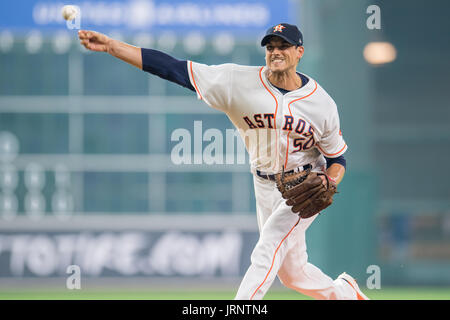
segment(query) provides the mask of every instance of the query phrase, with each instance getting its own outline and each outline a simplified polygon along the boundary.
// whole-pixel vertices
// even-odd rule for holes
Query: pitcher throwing
[[[207,65],[191,61],[179,60],[160,51],[132,46],[93,31],[79,31],[79,40],[88,50],[106,52],[138,68],[185,87],[193,91],[208,105],[225,113],[240,133],[250,157],[256,199],[257,217],[260,237],[251,255],[251,262],[234,299],[262,299],[277,276],[285,286],[316,299],[368,299],[362,292],[353,278],[344,272],[335,281],[308,262],[305,236],[305,232],[319,212],[331,204],[335,192],[345,173],[346,161],[343,155],[348,149],[341,132],[337,106],[333,100],[313,78],[297,71],[297,66],[304,53],[303,36],[295,25],[282,23],[268,29],[260,44],[265,48],[266,66],[246,66],[234,64]]]

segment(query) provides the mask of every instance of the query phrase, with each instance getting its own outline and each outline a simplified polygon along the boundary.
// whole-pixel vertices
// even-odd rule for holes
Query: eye
[[[268,46],[265,48],[269,51],[273,51],[273,46]]]

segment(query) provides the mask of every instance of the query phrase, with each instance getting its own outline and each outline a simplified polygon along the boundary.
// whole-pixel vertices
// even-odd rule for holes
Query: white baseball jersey
[[[250,157],[252,173],[259,170],[267,174],[278,173],[284,167],[287,171],[310,163],[314,170],[324,170],[325,157],[338,157],[346,151],[347,147],[341,134],[337,106],[327,93],[310,76],[307,84],[296,90],[283,94],[269,82],[265,75],[268,68],[227,64],[211,66],[187,61],[190,81],[197,93],[198,98],[204,100],[208,105],[225,113],[236,127],[241,135]],[[251,263],[240,285],[235,299],[243,300],[262,299],[277,275],[284,285],[297,291],[318,299],[357,299],[356,291],[342,279],[333,280],[318,268],[307,261],[305,232],[317,215],[307,219],[302,219],[293,213],[282,197],[273,181],[254,175],[254,182],[257,217],[260,237],[251,255]]]
[[[296,90],[283,94],[269,82],[266,76],[267,67],[255,66],[244,66],[235,64],[209,65],[188,61],[188,71],[191,83],[197,93],[198,98],[204,100],[208,105],[225,113],[238,130],[249,154],[252,172],[258,170],[268,173],[276,173],[280,171],[283,165],[286,171],[310,163],[315,167],[324,165],[325,161],[323,155],[331,158],[340,156],[347,150],[347,146],[342,136],[336,103],[315,80],[308,76],[309,80],[307,84]]]

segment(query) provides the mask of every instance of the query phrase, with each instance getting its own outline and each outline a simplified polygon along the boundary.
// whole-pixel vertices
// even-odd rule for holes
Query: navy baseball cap
[[[269,42],[271,37],[276,36],[280,37],[291,44],[301,46],[303,45],[303,38],[302,34],[298,28],[294,25],[286,23],[282,23],[267,29],[266,33],[261,42],[261,46],[265,46]]]

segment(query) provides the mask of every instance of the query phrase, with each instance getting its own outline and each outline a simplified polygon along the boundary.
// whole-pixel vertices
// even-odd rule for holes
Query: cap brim
[[[279,37],[291,44],[294,45],[301,45],[287,38],[281,34],[267,34],[269,35],[265,35],[261,41],[261,46],[263,47],[269,42],[271,37]]]

